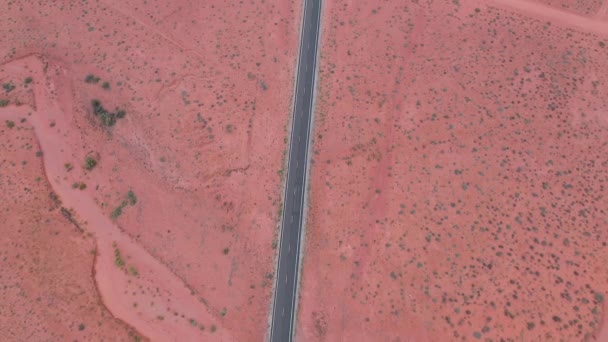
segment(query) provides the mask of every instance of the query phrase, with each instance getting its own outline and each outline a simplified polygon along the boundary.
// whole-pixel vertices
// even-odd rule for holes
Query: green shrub
[[[128,201],[129,199],[129,204],[132,206],[136,204],[137,202],[137,198],[133,191],[129,191],[127,195]]]
[[[113,210],[111,214],[111,218],[114,219],[118,218],[122,213],[123,206],[119,206]]]
[[[94,84],[99,82],[100,80],[100,78],[92,74],[88,74],[85,78],[85,82]]]
[[[3,85],[3,89],[4,89],[6,93],[8,93],[15,89],[16,88],[12,83],[12,82],[10,83],[4,83]]]
[[[126,113],[124,110],[119,110],[115,113],[110,112],[104,108],[99,100],[93,99],[91,102],[93,109],[94,114],[100,118],[102,124],[106,126],[112,126],[116,124],[117,119],[125,118],[124,117]]]
[[[115,265],[118,267],[123,267],[125,264],[124,260],[122,257],[120,250],[115,246],[114,250],[115,260]]]
[[[90,171],[91,170],[97,166],[97,160],[94,158],[90,156],[87,156],[85,159],[85,166],[84,164],[85,169]]]

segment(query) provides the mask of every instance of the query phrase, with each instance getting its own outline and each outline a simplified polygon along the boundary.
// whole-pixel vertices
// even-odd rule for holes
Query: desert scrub
[[[126,197],[117,208],[114,209],[111,214],[111,218],[114,219],[118,218],[123,213],[123,209],[129,205],[134,206],[137,202],[137,198],[133,191],[130,190],[127,194]]]
[[[137,270],[134,266],[129,266],[128,270],[130,275],[134,276],[138,276],[139,274]]]
[[[121,253],[116,244],[117,243],[113,243],[114,251],[114,255],[115,257],[114,262],[117,267],[121,267],[122,268],[125,264],[124,260],[122,257]]]
[[[110,83],[108,82],[103,82],[102,87],[102,88],[106,90],[110,90]]]
[[[9,100],[5,99],[1,99],[3,100],[0,100],[0,107],[5,107],[9,104]]]
[[[111,216],[112,219],[115,219],[119,217],[122,213],[122,211],[124,207],[125,206],[121,205],[113,210],[110,216]]]
[[[31,83],[32,83],[33,79],[32,77],[26,77],[24,81],[24,84],[27,85]]]
[[[137,198],[133,191],[129,191],[127,194],[127,197],[130,205],[132,206],[136,204],[137,202]]]
[[[84,168],[89,171],[93,169],[97,166],[97,160],[94,158],[90,156],[85,157],[85,161]]]
[[[110,112],[105,108],[103,106],[99,100],[93,99],[91,103],[93,110],[94,115],[100,118],[101,123],[105,126],[111,126],[116,125],[117,119],[121,119],[125,117],[126,112],[117,108],[117,112]]]
[[[75,182],[72,184],[72,188],[75,189],[83,190],[86,189],[87,185],[85,183],[81,182]]]
[[[94,84],[98,83],[100,80],[100,78],[92,74],[88,74],[85,78],[85,82],[87,83]]]
[[[11,82],[7,83],[5,83],[3,84],[3,88],[7,94],[8,93],[9,93],[16,88],[15,85],[11,84],[13,83]]]
[[[12,129],[15,125],[14,121],[8,120],[6,120],[6,124],[7,128]]]

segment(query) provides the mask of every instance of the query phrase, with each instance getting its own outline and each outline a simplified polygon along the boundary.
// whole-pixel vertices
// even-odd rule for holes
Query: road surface
[[[313,104],[319,32],[321,0],[305,0],[301,32],[293,111],[292,126],[288,160],[288,165],[279,248],[278,266],[277,270],[270,331],[270,342],[292,342],[295,323],[300,246],[304,208],[304,198],[306,186],[309,141]]]

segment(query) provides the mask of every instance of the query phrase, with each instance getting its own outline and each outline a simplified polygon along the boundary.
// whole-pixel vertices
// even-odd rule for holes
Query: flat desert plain
[[[271,294],[283,168],[297,48],[301,4],[294,1],[123,1],[106,0],[100,1],[4,1],[0,6],[2,41],[0,45],[0,192],[0,277],[3,288],[0,300],[0,341],[139,341],[257,341],[265,338]]]
[[[608,240],[608,25],[602,12],[605,1],[451,1],[353,1],[324,1],[323,27],[311,177],[310,202],[296,336],[303,341],[607,341],[606,313]]]

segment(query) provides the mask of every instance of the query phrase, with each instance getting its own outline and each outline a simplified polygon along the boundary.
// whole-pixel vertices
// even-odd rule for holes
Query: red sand
[[[73,220],[85,233],[87,244],[96,243],[94,274],[54,274],[68,282],[95,281],[102,301],[111,314],[137,331],[139,335],[157,341],[222,340],[261,340],[266,333],[275,251],[273,243],[280,200],[282,158],[290,106],[297,41],[299,5],[289,1],[282,4],[170,2],[105,1],[88,5],[45,2],[25,6],[11,1],[0,13],[0,27],[8,33],[0,49],[0,82],[16,86],[14,90],[0,89],[0,99],[10,103],[0,109],[0,122],[13,121],[1,129],[28,133],[39,147],[47,183],[32,195],[45,199],[51,188]],[[104,127],[91,110],[91,99],[97,99],[108,109],[125,108],[127,114],[112,127]],[[15,326],[15,339],[43,340],[47,335],[26,330],[26,324],[1,311],[0,323]],[[15,153],[1,157],[6,165],[19,164],[22,155],[36,153],[25,145],[18,145]],[[34,244],[30,253],[66,261],[48,245]],[[82,338],[81,332],[53,325],[44,334],[63,334],[69,339]],[[18,196],[32,178],[5,190],[3,200]],[[65,235],[75,228],[66,217],[55,226]],[[14,218],[21,219],[31,211],[16,204]],[[91,171],[84,168],[86,156],[93,156],[98,163]],[[24,299],[8,295],[4,302],[18,306]],[[67,299],[72,307],[86,305],[80,297]],[[82,267],[92,269],[92,255],[82,258]],[[105,323],[100,333],[121,332]],[[42,283],[32,283],[37,292],[49,293]],[[97,83],[84,81],[88,73],[100,78]],[[9,136],[2,133],[0,143],[10,145]],[[66,244],[65,253],[70,256],[78,251]],[[50,215],[63,217],[57,207]],[[56,309],[66,311],[70,308],[59,304]],[[97,296],[90,288],[86,298]],[[129,191],[137,197],[130,204]],[[132,329],[124,327],[123,337]]]
[[[25,125],[19,124],[11,129],[7,128],[3,119],[0,130],[2,155],[1,160],[0,189],[4,195],[0,200],[2,206],[0,220],[2,231],[0,238],[0,282],[3,286],[0,296],[0,341],[70,341],[76,339],[83,341],[131,341],[136,334],[121,322],[113,318],[101,301],[92,278],[93,253],[96,245],[95,240],[81,233],[62,216],[59,205],[51,197],[52,190],[46,181],[41,158],[35,156],[39,148],[34,132]]]
[[[451,1],[371,2],[336,1],[325,2],[312,179],[297,335],[300,341],[608,341],[605,306],[608,293],[607,238],[608,116],[608,23],[537,3],[522,1]]]
[[[605,0],[524,0],[531,2],[536,2],[552,6],[553,7],[573,13],[585,16],[593,16],[597,15],[600,9],[605,6],[606,2]]]

